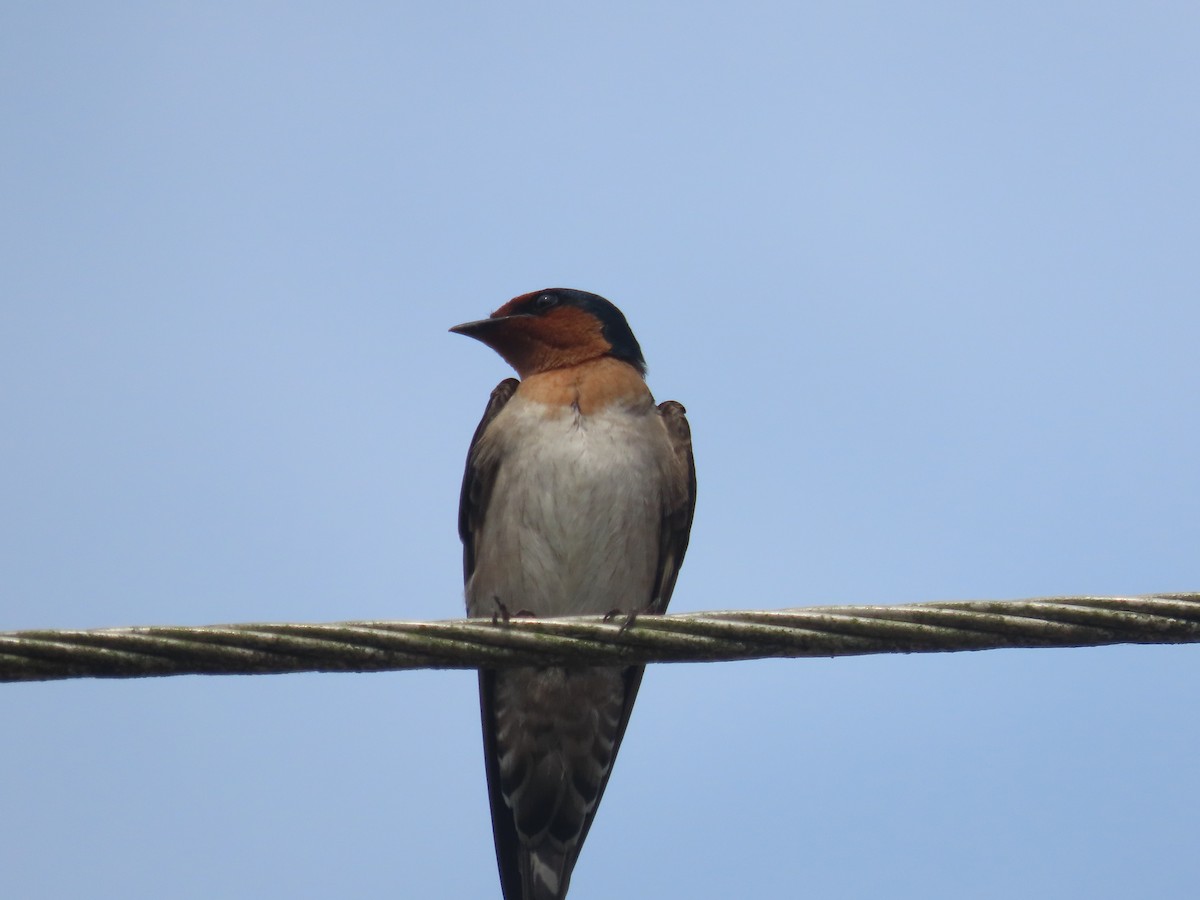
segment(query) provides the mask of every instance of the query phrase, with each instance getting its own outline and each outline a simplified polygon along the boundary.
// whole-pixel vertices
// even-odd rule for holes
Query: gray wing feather
[[[664,401],[658,407],[676,459],[664,501],[658,569],[653,599],[655,613],[661,613],[665,611],[673,592],[678,573],[687,549],[694,515],[697,487],[690,426],[686,418],[686,409],[678,401]]]
[[[504,799],[499,765],[501,752],[497,742],[496,717],[494,713],[496,670],[480,669],[479,675],[481,714],[483,728],[484,754],[496,853],[504,900],[522,900],[522,877],[520,868],[521,846],[512,815]],[[512,397],[519,385],[518,380],[510,378],[501,382],[493,391],[470,444],[460,497],[459,516],[459,531],[463,546],[464,583],[470,580],[475,568],[476,556],[476,540],[484,520],[499,464],[498,460],[484,461],[478,451],[480,440],[488,427]]]
[[[510,378],[501,382],[491,393],[488,404],[471,440],[460,497],[459,514],[459,532],[463,545],[464,582],[470,579],[475,567],[475,541],[485,514],[498,463],[482,464],[477,449],[481,438],[487,428],[512,397],[519,385],[518,379]]]

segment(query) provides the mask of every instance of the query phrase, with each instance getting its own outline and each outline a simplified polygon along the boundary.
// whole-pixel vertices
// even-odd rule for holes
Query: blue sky
[[[623,308],[645,351],[656,396],[685,402],[694,431],[700,491],[692,542],[673,610],[1200,590],[1196,532],[1200,309],[1200,14],[1193,4],[610,4],[6,4],[0,13],[0,628],[456,617],[462,609],[456,503],[465,448],[503,361],[446,330],[526,291],[557,284],[599,292]],[[1194,647],[1149,647],[670,666],[649,671],[613,780],[573,880],[571,897],[1178,897],[1195,890],[1200,809]],[[0,856],[7,891],[18,897],[498,896],[471,672],[3,685],[5,787]]]

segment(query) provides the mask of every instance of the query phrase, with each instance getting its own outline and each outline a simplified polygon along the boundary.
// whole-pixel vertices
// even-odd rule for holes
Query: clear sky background
[[[505,364],[483,346],[445,332],[527,290],[566,285],[605,294],[625,311],[647,355],[656,397],[685,402],[694,431],[700,493],[691,549],[675,594],[674,611],[1199,590],[1200,13],[1194,3],[59,4],[7,2],[0,21],[0,628],[456,617],[462,608],[456,505],[466,443]],[[610,789],[575,874],[571,898],[1188,896],[1200,880],[1199,649],[1152,647],[664,666],[649,671]],[[0,686],[0,868],[6,897],[498,897],[472,672],[65,682]]]

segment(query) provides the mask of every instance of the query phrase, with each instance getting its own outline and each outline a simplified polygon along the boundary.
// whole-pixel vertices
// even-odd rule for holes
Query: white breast
[[[615,403],[595,415],[583,416],[573,409],[547,406],[515,396],[496,418],[483,439],[501,462],[476,546],[476,569],[466,589],[469,615],[490,616],[498,610],[497,599],[512,614],[525,610],[540,616],[642,611],[649,606],[659,554],[659,534],[663,503],[661,487],[670,450],[657,410],[649,403],[633,409]]]

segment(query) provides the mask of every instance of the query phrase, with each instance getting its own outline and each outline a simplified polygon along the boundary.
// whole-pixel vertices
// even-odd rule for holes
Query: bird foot
[[[500,600],[498,596],[494,596],[493,601],[495,608],[492,618],[492,625],[498,624],[501,619],[504,624],[508,624],[511,617],[507,606]]]
[[[632,626],[636,620],[638,614],[636,610],[627,613],[623,610],[619,609],[614,609],[606,613],[603,618],[605,622],[610,622],[618,618],[624,617],[624,621],[620,625],[618,629],[618,635],[622,634]]]
[[[512,618],[537,618],[537,614],[527,609],[521,609],[511,614],[506,604],[501,601],[498,596],[493,596],[493,602],[496,608],[491,619],[493,624],[498,624],[502,621],[506,625],[510,622]]]

